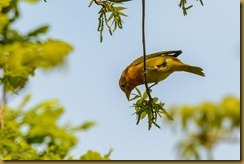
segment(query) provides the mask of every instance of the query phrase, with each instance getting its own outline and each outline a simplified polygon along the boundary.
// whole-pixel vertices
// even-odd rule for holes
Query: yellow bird
[[[178,50],[174,51],[165,51],[159,52],[152,54],[146,56],[146,68],[147,82],[150,83],[154,83],[150,88],[155,85],[159,82],[165,79],[172,73],[176,71],[183,71],[195,74],[202,76],[206,76],[205,75],[202,68],[196,66],[192,66],[184,63],[182,62],[177,58],[182,52],[181,50]],[[120,78],[119,83],[121,90],[125,93],[128,100],[130,100],[130,95],[132,90],[139,85],[144,84],[144,73],[143,68],[144,66],[143,61],[143,57],[139,57],[130,64],[122,73]]]

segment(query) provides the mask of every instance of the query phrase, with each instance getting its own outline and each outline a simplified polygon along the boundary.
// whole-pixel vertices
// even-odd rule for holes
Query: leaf
[[[39,1],[37,0],[25,0],[26,2],[33,3],[37,3]]]
[[[166,116],[169,120],[173,121],[173,117],[170,115],[168,113],[164,108],[161,109],[162,111]]]
[[[127,8],[119,6],[120,7],[115,7],[113,8],[117,11],[121,11],[125,9],[127,9]]]
[[[26,95],[21,103],[17,108],[18,109],[23,109],[23,107],[25,107],[27,103],[28,103],[32,96],[33,95],[30,94]]]
[[[6,7],[10,5],[10,1],[12,0],[1,0],[0,3],[0,12],[2,8],[5,7]],[[2,14],[2,13],[1,12],[1,14]]]
[[[8,16],[5,14],[0,14],[0,34],[1,34],[4,27],[4,26],[8,24],[9,22]],[[1,10],[1,5],[0,7],[0,12]]]
[[[102,157],[100,153],[98,152],[89,150],[87,153],[80,157],[80,160],[109,160],[108,157]]]
[[[141,92],[137,87],[135,88],[137,92],[139,95],[140,96],[142,96]]]
[[[193,7],[193,5],[191,5],[187,7],[184,9],[187,10]]]
[[[142,112],[140,117],[142,118],[140,118],[141,120],[144,119],[147,114],[147,112],[145,111],[143,112]]]
[[[36,37],[41,34],[45,34],[49,29],[49,26],[45,25],[43,26],[42,26],[32,31],[27,34],[28,37]]]
[[[94,2],[94,0],[91,0],[88,6],[89,7],[91,7]]]
[[[96,123],[92,121],[88,121],[84,123],[83,123],[79,126],[73,128],[70,130],[77,131],[84,131],[88,130],[93,127],[96,126]]]
[[[156,96],[154,99],[153,97],[153,102],[154,104],[157,103],[158,99]]]
[[[200,0],[201,5],[204,6],[203,2],[204,1]]]
[[[107,21],[109,22],[114,16],[114,13],[111,13]]]
[[[119,14],[120,15],[128,17],[127,16],[127,15],[122,12],[118,12]]]
[[[148,97],[147,91],[146,93],[145,91],[142,98],[145,99],[149,98]]]
[[[141,97],[137,95],[134,96],[136,97],[130,98],[129,102],[130,101],[132,101]]]

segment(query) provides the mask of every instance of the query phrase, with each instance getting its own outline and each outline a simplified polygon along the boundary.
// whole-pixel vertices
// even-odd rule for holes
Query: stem
[[[105,8],[106,7],[104,3],[102,2],[104,1],[98,0],[100,1],[94,0],[94,2],[98,5],[100,5],[104,7]]]
[[[5,106],[7,103],[7,92],[5,86],[3,86],[3,91],[2,100],[2,104]]]
[[[3,112],[3,104],[1,104],[0,111],[0,121],[1,129],[4,129],[4,124],[2,112]]]
[[[146,91],[149,97],[149,100],[152,101],[152,96],[151,98],[150,90],[148,86],[147,77],[146,60],[146,46],[145,31],[145,0],[142,0],[142,35],[143,51],[143,56],[144,62],[143,60],[144,65],[143,69],[144,73],[144,79]]]
[[[4,85],[3,87],[2,102],[1,101],[0,108],[0,121],[1,129],[5,128],[4,127],[4,123],[3,116],[4,109],[7,101],[6,96],[6,91]]]
[[[4,84],[2,84],[2,100],[0,102],[0,128],[3,129],[4,127],[4,123],[3,114],[6,103],[7,103],[6,92]],[[9,24],[8,24],[4,26],[2,32],[3,39],[2,40],[0,43],[0,44],[4,46],[5,44],[6,46],[7,40],[7,33],[9,26]],[[4,11],[3,10],[0,14],[3,13],[7,14],[8,10]],[[16,17],[17,19],[16,13],[18,12],[15,12],[15,16],[13,18],[12,23],[15,19]],[[4,74],[4,69],[3,71],[3,76]]]

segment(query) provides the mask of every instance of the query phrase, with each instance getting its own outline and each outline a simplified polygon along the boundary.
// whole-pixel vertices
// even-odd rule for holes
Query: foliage
[[[89,150],[88,152],[80,157],[80,160],[109,160],[109,157],[112,152],[112,150],[109,151],[108,154],[107,154],[103,156],[100,156],[102,155],[98,152]]]
[[[162,102],[158,102],[158,98],[153,98],[152,101],[149,99],[148,100],[148,95],[145,91],[143,95],[137,87],[136,90],[138,94],[133,94],[136,96],[133,98],[129,100],[133,100],[137,99],[136,103],[134,103],[132,107],[134,107],[136,111],[135,113],[137,116],[137,124],[139,124],[140,120],[144,119],[147,115],[148,119],[148,130],[150,130],[152,126],[153,125],[154,125],[159,128],[161,127],[156,123],[157,121],[158,115],[160,118],[162,113],[163,114],[170,120],[173,120],[172,116],[168,114],[166,110],[164,109],[164,105]]]
[[[224,98],[220,103],[205,102],[195,106],[184,106],[179,108],[175,107],[171,109],[171,113],[175,116],[175,120],[181,120],[176,125],[183,129],[184,135],[185,133],[185,138],[180,141],[177,145],[177,149],[180,157],[184,159],[201,159],[200,150],[204,148],[208,154],[209,152],[209,159],[211,159],[211,152],[218,142],[224,141],[239,142],[239,139],[235,138],[236,133],[239,133],[240,123],[240,99],[232,96]]]
[[[25,42],[13,42],[12,44],[8,44],[3,46],[0,45],[0,57],[1,61],[0,66],[4,73],[0,79],[2,84],[4,85],[7,90],[11,92],[15,92],[24,87],[29,77],[34,75],[35,70],[38,68],[49,68],[57,65],[63,62],[66,55],[73,49],[70,45],[66,43],[61,41],[53,40],[49,39],[41,43]],[[58,50],[57,47],[61,47]]]
[[[27,103],[29,102],[30,96],[27,96],[23,101],[16,109],[12,108],[6,106],[4,114],[5,122],[5,128],[0,130],[0,159],[5,160],[51,160],[70,159],[69,152],[77,143],[77,139],[74,134],[89,129],[94,126],[94,122],[86,122],[76,126],[69,125],[67,124],[63,125],[59,125],[58,120],[62,115],[64,111],[64,107],[59,104],[57,100],[53,100],[45,101],[29,109],[25,108]],[[87,154],[86,157],[92,159],[94,159],[92,155]],[[82,128],[76,128],[78,127],[84,127]]]
[[[18,5],[19,1],[13,0],[4,0],[6,1],[1,1],[0,6],[1,14],[0,18],[1,22],[0,29],[0,68],[3,72],[0,78],[0,82],[4,85],[5,89],[10,92],[16,92],[24,87],[29,77],[34,75],[36,69],[41,68],[45,69],[54,67],[63,63],[66,57],[72,50],[72,46],[69,44],[63,41],[51,39],[43,40],[39,38],[48,32],[48,26],[42,26],[35,29],[31,31],[26,34],[21,34],[16,30],[11,27],[11,26],[18,17],[19,19],[19,12]],[[13,17],[10,13],[15,13]],[[27,1],[30,2],[38,2],[36,1]]]
[[[126,2],[131,0],[103,0],[105,1],[99,0],[91,0],[89,6],[89,7],[94,3],[101,6],[101,8],[99,12],[98,13],[99,16],[98,21],[99,19],[98,27],[97,29],[100,34],[100,42],[104,41],[103,40],[103,31],[106,24],[106,28],[107,27],[110,34],[111,36],[116,30],[118,26],[121,30],[123,28],[123,24],[122,17],[127,15],[123,12],[122,11],[126,9],[126,8],[122,6],[123,3],[121,2]],[[188,14],[187,11],[194,6],[192,5],[186,6],[187,4],[187,0],[180,0],[179,5],[179,6],[182,10],[185,17]],[[203,0],[197,0],[195,1],[199,1],[202,6],[204,5],[203,2]],[[111,26],[113,26],[113,30],[112,30]]]
[[[0,102],[0,159],[3,160],[49,160],[72,159],[74,158],[69,155],[71,149],[76,145],[78,141],[75,133],[88,130],[92,127],[96,125],[93,121],[88,121],[76,126],[67,124],[61,126],[58,121],[65,109],[59,104],[57,100],[53,100],[45,101],[27,110],[26,106],[31,96],[26,97],[18,107],[12,108],[7,105],[6,94],[10,92],[17,92],[21,89],[24,88],[30,76],[34,76],[36,69],[40,69],[49,70],[65,62],[66,57],[73,49],[71,45],[63,41],[51,39],[43,39],[49,28],[47,25],[38,27],[31,31],[24,34],[22,34],[12,27],[14,22],[20,17],[19,8],[19,2],[35,3],[39,0],[0,0],[0,68],[1,72],[0,81],[3,88],[4,88],[3,93],[2,102]],[[98,152],[96,157],[88,152],[85,158],[93,159],[100,155]],[[109,155],[103,157],[109,160]]]
[[[186,7],[187,1],[188,0],[180,0],[179,6],[182,10],[185,17],[187,14],[187,10],[188,10],[194,6],[192,5]],[[196,0],[199,1],[202,6],[204,5],[203,2],[203,0]]]
[[[106,25],[111,36],[113,34],[117,28],[117,27],[121,29],[123,28],[121,16],[128,16],[121,11],[127,9],[121,6],[122,3],[120,2],[112,2],[108,0],[103,1],[99,0],[91,0],[89,7],[94,3],[95,3],[102,6],[99,12],[98,11],[99,16],[98,21],[99,19],[98,30],[100,33],[100,42],[104,41],[103,40],[103,34],[104,26]],[[113,29],[111,27],[112,25]]]
[[[137,116],[137,124],[139,124],[140,120],[144,118],[147,114],[148,118],[148,129],[150,130],[152,126],[152,124],[160,128],[160,127],[156,122],[159,115],[161,118],[161,114],[165,114],[168,118],[168,119],[173,120],[173,119],[167,112],[164,108],[164,103],[161,102],[157,103],[158,99],[157,97],[153,98],[152,99],[149,91],[148,93],[148,87],[146,81],[146,90],[143,96],[142,96],[140,91],[137,88],[138,95],[134,95],[136,97],[131,100],[139,99],[133,105],[136,111],[135,113]],[[100,33],[100,42],[104,41],[103,40],[103,34],[104,24],[106,25],[111,35],[116,30],[117,26],[122,29],[122,21],[121,16],[126,16],[125,14],[121,12],[122,10],[127,9],[121,6],[115,7],[114,6],[114,2],[112,2],[108,0],[103,1],[101,0],[91,0],[89,7],[94,3],[95,3],[102,6],[101,10],[98,12],[99,16],[98,20],[99,20],[98,30]],[[180,0],[179,7],[181,7],[184,15],[187,15],[187,10],[191,8],[193,5],[186,7],[187,1],[188,0]],[[144,26],[145,10],[145,1],[142,1],[143,11],[142,10],[143,14],[142,22],[143,24],[142,28],[143,34],[142,36],[143,40],[143,50],[145,50],[144,30],[145,24]],[[112,32],[109,22],[112,18],[113,20],[114,25],[114,29]],[[106,14],[110,11],[110,15],[108,19]],[[201,5],[203,5],[203,1],[201,0],[200,1]],[[146,55],[146,52],[143,54]]]

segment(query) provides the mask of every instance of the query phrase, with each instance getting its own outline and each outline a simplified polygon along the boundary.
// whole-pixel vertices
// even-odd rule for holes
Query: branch
[[[5,88],[4,84],[2,84],[2,102],[0,102],[0,129],[4,129],[4,122],[3,115],[4,109],[7,103],[7,92]]]
[[[142,33],[143,53],[143,68],[144,82],[146,90],[144,93],[145,94],[141,94],[140,90],[136,88],[138,94],[133,94],[136,96],[133,98],[129,100],[133,100],[137,99],[136,103],[134,103],[132,107],[134,107],[136,111],[135,113],[137,116],[137,122],[136,124],[138,125],[141,119],[142,120],[146,115],[148,119],[148,130],[150,130],[152,126],[153,125],[154,125],[159,128],[161,127],[156,123],[157,121],[158,115],[160,118],[163,113],[169,120],[173,120],[172,116],[168,114],[166,110],[164,108],[164,103],[160,102],[158,102],[158,98],[156,97],[152,98],[151,93],[150,95],[151,90],[148,86],[147,76],[147,72],[146,59],[147,59],[146,52],[146,48],[145,29],[145,0],[142,0]]]
[[[144,73],[144,80],[147,94],[148,94],[150,102],[151,100],[152,102],[152,96],[151,98],[150,90],[148,86],[147,78],[147,74],[145,73],[147,73],[146,62],[146,46],[145,31],[145,0],[142,0],[142,35],[143,51],[144,65],[143,69]]]
[[[3,104],[1,104],[0,111],[0,121],[1,129],[5,128],[4,127],[3,114],[2,115],[3,111]]]
[[[94,3],[97,5],[101,6],[101,8],[98,14],[99,14],[99,19],[98,17],[99,22],[98,26],[98,30],[100,33],[100,42],[104,41],[103,40],[103,34],[104,26],[106,25],[111,36],[112,36],[115,31],[116,31],[117,27],[121,29],[123,28],[122,21],[122,16],[127,16],[126,14],[122,12],[122,11],[126,9],[126,8],[119,5],[118,7],[118,4],[121,4],[122,1],[125,2],[130,0],[119,0],[115,1],[107,0],[104,1],[100,0],[91,0],[89,7]],[[113,26],[113,30],[112,28]]]

